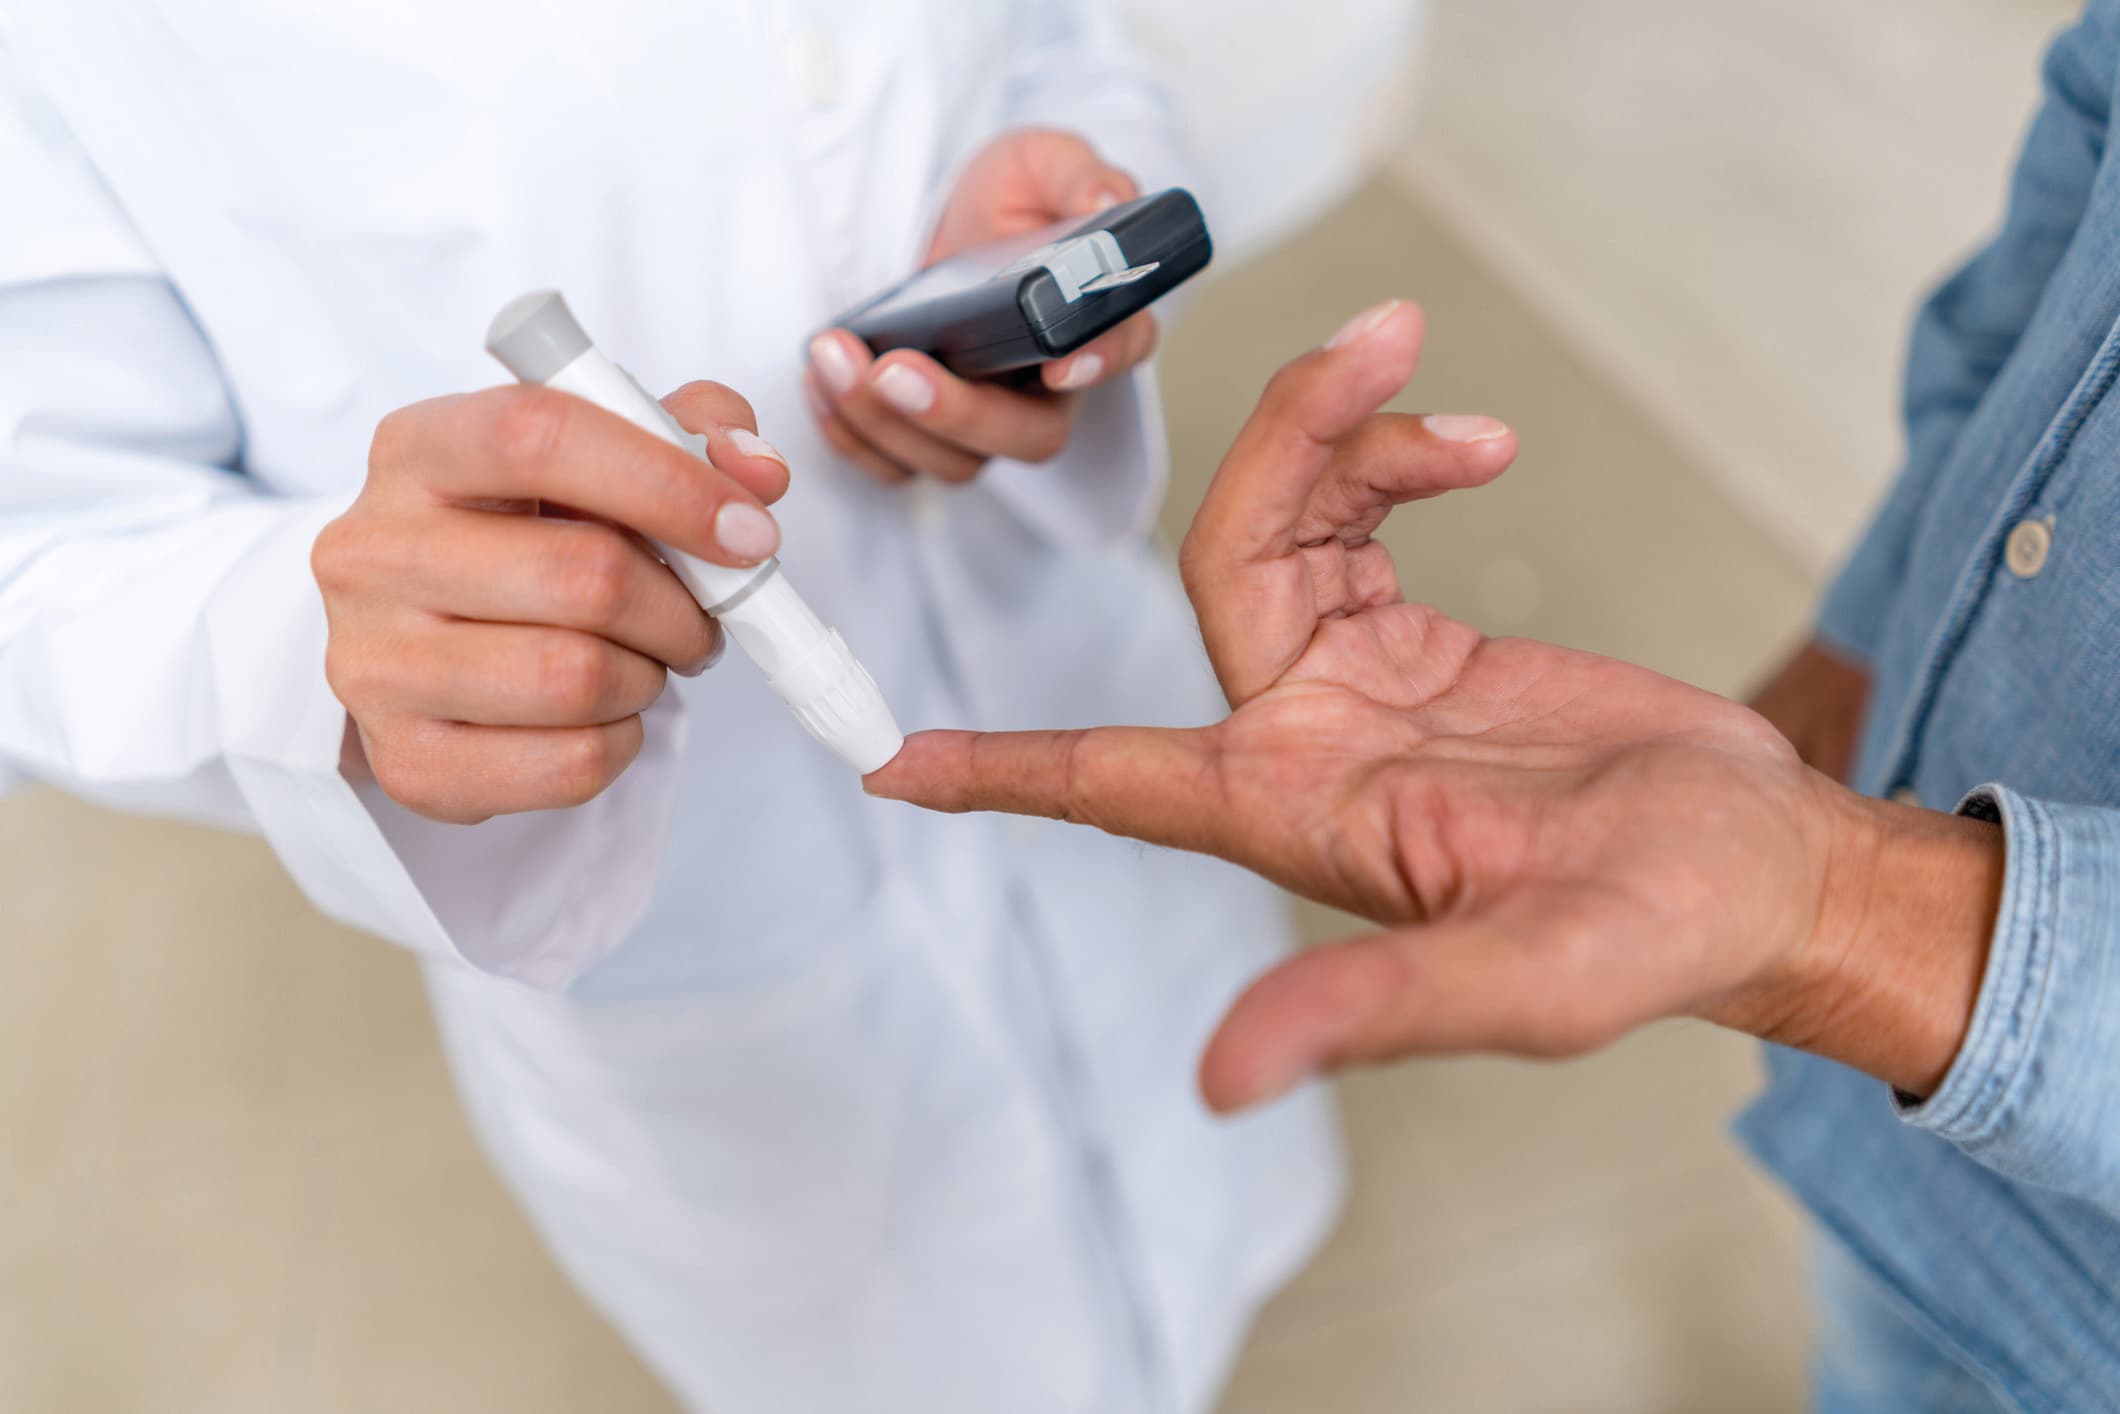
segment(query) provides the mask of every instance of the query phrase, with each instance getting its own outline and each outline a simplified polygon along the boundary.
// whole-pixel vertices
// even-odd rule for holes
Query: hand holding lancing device
[[[900,349],[874,359],[860,340],[845,330],[829,330],[812,341],[804,386],[827,441],[840,455],[890,485],[924,475],[951,482],[969,481],[993,457],[1040,463],[1064,451],[1072,429],[1077,393],[1124,375],[1150,356],[1158,339],[1154,317],[1144,311],[1067,357],[1043,366],[1037,388],[1014,388],[959,379],[923,353]],[[943,212],[923,263],[927,266],[967,248],[1095,212],[1140,195],[1133,178],[1104,162],[1080,136],[1054,130],[1022,129],[1002,135],[971,159]]]
[[[722,633],[643,536],[725,567],[755,567],[778,550],[781,531],[767,508],[788,489],[786,460],[758,435],[750,403],[725,386],[698,381],[663,400],[680,425],[708,437],[703,460],[584,400],[545,388],[507,387],[427,400],[393,412],[376,427],[363,491],[315,540],[311,564],[328,619],[325,676],[349,715],[343,770],[375,781],[392,800],[425,817],[467,825],[498,814],[576,806],[610,786],[642,748],[644,711],[663,693],[668,672],[696,676],[721,653]]]

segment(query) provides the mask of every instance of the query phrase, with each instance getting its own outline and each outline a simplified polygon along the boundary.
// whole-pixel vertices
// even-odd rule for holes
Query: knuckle
[[[312,575],[319,587],[328,595],[345,591],[355,579],[359,555],[361,533],[351,511],[328,522],[312,543],[310,557]]]
[[[583,636],[554,633],[546,636],[537,651],[537,685],[541,699],[559,715],[573,720],[587,720],[595,716],[611,690],[611,675],[608,656],[595,641]]]
[[[416,814],[433,819],[452,819],[450,801],[439,768],[440,760],[422,746],[420,731],[369,730],[367,743],[370,768],[380,789],[392,800]]]
[[[1038,463],[1049,461],[1058,456],[1066,449],[1070,435],[1070,428],[1065,422],[1057,420],[1042,420],[1034,426],[1029,438],[1024,459],[1029,462]]]
[[[413,813],[424,818],[445,821],[452,820],[452,814],[441,792],[420,775],[399,770],[386,771],[378,768],[376,772],[377,784],[389,798]]]
[[[691,613],[685,620],[683,658],[680,667],[707,662],[718,657],[724,650],[724,632],[716,621],[703,613]]]
[[[651,449],[655,459],[649,474],[643,478],[645,511],[639,528],[680,542],[711,525],[732,484],[724,474],[702,461],[665,445]]]
[[[404,459],[412,439],[411,430],[415,419],[411,409],[402,407],[386,413],[377,423],[371,438],[368,466],[370,477],[386,472]]]
[[[617,535],[594,527],[586,527],[561,537],[546,577],[568,612],[587,625],[601,627],[614,623],[628,607],[633,591],[633,555]]]
[[[372,681],[365,655],[349,645],[343,636],[333,632],[327,639],[325,658],[325,673],[327,684],[341,704],[349,708],[373,700]]]
[[[609,726],[572,732],[553,747],[550,763],[552,798],[563,806],[575,806],[589,801],[605,790],[630,763],[639,745],[641,728],[637,718]]]
[[[1259,400],[1259,411],[1270,416],[1279,415],[1298,397],[1303,379],[1302,369],[1299,361],[1285,364],[1270,377]]]
[[[564,442],[572,417],[569,398],[546,389],[520,386],[503,391],[503,399],[494,423],[495,454],[501,465],[517,471],[533,470],[550,462]]]
[[[354,597],[390,585],[395,570],[406,559],[406,545],[416,537],[416,528],[393,520],[387,513],[373,512],[358,501],[347,511],[323,527],[311,545],[309,559],[313,578],[327,599]]]

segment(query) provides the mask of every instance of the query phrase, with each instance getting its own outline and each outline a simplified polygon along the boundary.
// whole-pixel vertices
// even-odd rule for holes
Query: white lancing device
[[[903,746],[903,737],[876,683],[836,631],[824,624],[800,596],[774,557],[751,568],[727,568],[653,541],[649,542],[706,612],[715,617],[765,674],[769,685],[814,737],[864,775],[889,762]],[[660,404],[591,343],[557,291],[534,291],[509,302],[489,325],[485,347],[522,382],[541,385],[578,396],[695,455],[705,457],[705,438],[685,432]]]

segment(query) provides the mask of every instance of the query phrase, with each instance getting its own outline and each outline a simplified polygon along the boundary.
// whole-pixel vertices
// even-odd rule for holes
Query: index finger
[[[1063,731],[996,732],[928,731],[911,735],[898,756],[863,781],[868,793],[945,812],[994,811],[1085,823],[1114,834],[1197,852],[1223,854],[1230,844],[1212,729],[1101,727]]]
[[[516,385],[427,401],[392,413],[378,427],[371,450],[371,476],[396,476],[442,501],[467,502],[529,498],[555,501],[713,562],[739,568],[761,563],[779,547],[778,526],[753,492],[703,460],[584,400],[546,388]]]

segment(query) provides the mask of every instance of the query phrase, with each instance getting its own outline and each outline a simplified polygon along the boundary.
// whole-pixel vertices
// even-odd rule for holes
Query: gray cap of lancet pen
[[[485,349],[523,382],[544,384],[590,347],[590,340],[557,290],[540,290],[517,296],[500,310],[489,325],[485,341]]]

